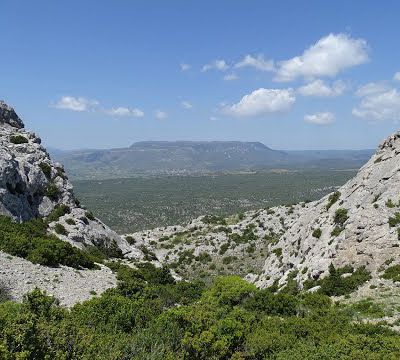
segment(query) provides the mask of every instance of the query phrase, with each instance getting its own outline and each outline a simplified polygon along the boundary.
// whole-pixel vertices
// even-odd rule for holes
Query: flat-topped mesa
[[[19,129],[24,128],[24,125],[22,121],[16,113],[13,108],[6,104],[4,101],[0,100],[0,124],[7,124],[11,126]]]

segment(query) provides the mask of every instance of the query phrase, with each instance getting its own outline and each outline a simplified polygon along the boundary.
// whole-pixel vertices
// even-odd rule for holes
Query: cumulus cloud
[[[352,110],[353,115],[364,119],[373,121],[394,120],[400,120],[400,94],[396,88],[383,88],[380,90],[375,87],[374,91],[363,91],[358,95],[362,97],[359,105]]]
[[[304,121],[310,123],[318,125],[328,125],[334,122],[335,120],[335,116],[333,113],[329,112],[319,112],[321,113],[317,113],[304,116]]]
[[[117,108],[112,108],[106,111],[107,114],[117,117],[137,117],[139,118],[144,116],[144,112],[142,110],[135,108],[119,107],[115,107]]]
[[[181,71],[186,71],[190,69],[191,67],[192,66],[186,63],[181,63],[180,65]]]
[[[98,100],[93,100],[82,97],[64,96],[63,95],[56,103],[51,105],[53,107],[59,109],[64,109],[73,111],[82,112],[91,110],[99,104]]]
[[[306,96],[330,97],[340,96],[346,89],[346,86],[344,82],[340,80],[334,82],[331,87],[323,81],[319,79],[312,82],[301,87],[297,90],[301,95]]]
[[[366,41],[362,39],[355,39],[346,34],[341,33],[339,34],[330,34],[320,39],[313,45],[304,51],[302,55],[292,58],[288,60],[279,62],[275,80],[280,81],[291,81],[297,78],[302,77],[310,79],[323,76],[334,77],[340,72],[348,68],[365,63],[369,60],[368,53],[368,46]]]
[[[203,66],[202,70],[203,72],[214,69],[214,70],[225,71],[229,68],[229,65],[224,61],[226,60],[218,59],[210,63]]]
[[[223,111],[227,114],[238,117],[252,117],[287,111],[291,108],[296,99],[293,89],[270,89],[260,88],[247,95],[243,96],[239,102],[230,106],[225,107]]]
[[[397,81],[400,81],[400,72],[396,72],[394,75],[393,79]]]
[[[366,84],[359,87],[355,93],[356,96],[360,97],[364,97],[366,96],[384,92],[390,90],[391,88],[388,83],[382,81],[380,82],[371,82]]]
[[[226,81],[233,81],[238,79],[238,76],[236,74],[233,73],[225,75],[223,79]]]
[[[252,67],[258,70],[265,71],[273,71],[274,69],[274,64],[273,60],[265,60],[263,56],[259,55],[255,57],[251,55],[246,55],[241,61],[235,64],[236,69],[237,68],[248,67]]]
[[[166,119],[168,117],[167,113],[161,110],[156,110],[155,113],[155,117],[160,120]]]
[[[182,101],[181,104],[182,107],[186,109],[192,109],[193,107],[193,106],[190,102],[186,101]]]

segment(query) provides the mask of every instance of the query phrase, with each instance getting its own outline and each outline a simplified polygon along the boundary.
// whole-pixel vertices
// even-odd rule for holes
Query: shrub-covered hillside
[[[119,280],[118,287],[68,310],[59,307],[54,299],[36,290],[26,295],[23,303],[4,302],[0,304],[0,358],[7,359],[195,359],[398,359],[400,355],[400,336],[384,326],[354,322],[354,309],[334,305],[328,297],[322,294],[304,294],[291,291],[275,294],[272,289],[259,290],[254,286],[235,276],[217,278],[211,287],[206,288],[201,283],[175,282],[168,271],[144,264],[137,270],[114,264]]]

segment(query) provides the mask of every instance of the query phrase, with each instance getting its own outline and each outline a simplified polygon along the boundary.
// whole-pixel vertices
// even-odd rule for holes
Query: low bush
[[[57,184],[51,183],[47,186],[46,192],[45,190],[45,195],[49,198],[54,201],[57,200],[60,194],[60,191],[56,185]]]
[[[227,225],[226,219],[220,216],[212,215],[207,215],[202,218],[202,222],[206,224],[221,225]]]
[[[62,224],[58,223],[56,223],[54,227],[54,231],[58,234],[63,235],[68,235],[68,232]]]
[[[351,267],[346,267],[337,269],[331,264],[329,268],[329,275],[313,284],[315,286],[320,285],[318,292],[330,296],[340,296],[352,293],[356,290],[363,284],[367,281],[371,279],[371,274],[364,268],[366,267],[361,267],[354,271]],[[346,277],[341,276],[346,273],[352,274]]]
[[[40,168],[48,180],[52,179],[51,178],[51,167],[48,163],[44,162],[41,162],[39,165]]]
[[[343,227],[345,222],[348,220],[348,210],[346,209],[340,208],[336,210],[334,217],[334,223],[342,227]]]
[[[335,191],[335,192],[331,194],[328,198],[328,203],[326,207],[328,211],[329,210],[331,206],[337,202],[340,197],[341,193],[339,191]]]
[[[94,221],[95,219],[95,217],[92,212],[88,211],[86,211],[85,215],[87,219]]]
[[[32,262],[48,266],[53,266],[64,265],[76,268],[95,268],[96,266],[85,252],[53,236],[47,235],[46,231],[47,229],[46,225],[40,218],[23,223],[16,223],[6,216],[0,216],[0,250],[15,256],[22,257]]]
[[[400,224],[400,213],[398,212],[396,212],[393,217],[389,217],[389,221],[388,222],[390,227],[395,227]]]
[[[332,230],[331,235],[331,236],[335,237],[339,236],[342,231],[343,231],[343,227],[337,226]]]
[[[69,225],[76,225],[76,224],[75,220],[71,218],[68,218],[64,221]]]
[[[46,220],[49,224],[51,222],[58,221],[60,217],[70,213],[70,207],[64,204],[62,204],[55,206],[55,207],[51,213],[47,216]]]
[[[321,229],[319,228],[318,228],[314,230],[312,234],[312,236],[318,239],[321,237],[322,233]]]
[[[14,144],[19,144],[28,143],[28,139],[25,136],[21,135],[12,135],[10,138],[10,142]]]
[[[392,280],[395,282],[396,282],[400,281],[400,265],[395,265],[388,267],[384,272],[381,278]]]

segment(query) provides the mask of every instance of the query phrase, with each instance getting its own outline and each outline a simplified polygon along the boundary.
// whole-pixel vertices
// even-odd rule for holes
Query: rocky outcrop
[[[365,266],[376,279],[386,267],[400,263],[400,235],[396,215],[400,210],[400,131],[391,136],[380,145],[375,155],[363,166],[355,177],[340,188],[335,194],[331,194],[318,201],[307,204],[296,220],[281,237],[279,241],[272,247],[270,254],[267,258],[261,275],[252,278],[259,287],[270,286],[276,279],[283,285],[289,274],[295,272],[297,281],[301,284],[308,278],[317,279],[326,275],[331,262],[335,267],[351,266],[355,268]]]
[[[51,160],[46,150],[41,144],[41,139],[33,133],[25,130],[23,123],[13,109],[3,102],[0,102],[0,214],[10,216],[16,221],[24,221],[38,217],[47,217],[62,206],[64,211],[49,224],[49,230],[62,239],[80,248],[86,245],[92,245],[106,247],[117,245],[127,257],[135,258],[141,256],[140,251],[129,245],[126,241],[80,206],[73,193],[73,188],[66,175],[62,165]],[[54,233],[57,222],[64,226],[65,231]]]

